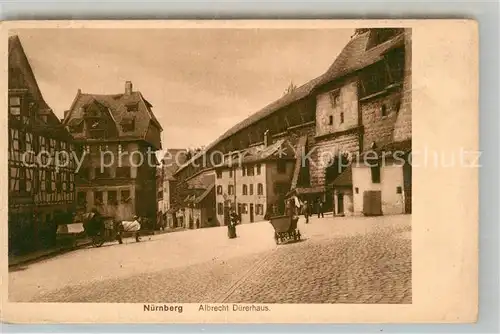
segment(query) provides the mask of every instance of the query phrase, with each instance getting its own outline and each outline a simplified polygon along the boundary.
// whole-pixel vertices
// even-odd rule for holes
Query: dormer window
[[[133,103],[131,104],[127,104],[126,107],[128,112],[137,112],[138,110],[138,103]]]
[[[121,124],[122,130],[125,132],[130,132],[134,131],[135,127],[135,118],[131,117],[127,117],[127,118],[122,119]]]

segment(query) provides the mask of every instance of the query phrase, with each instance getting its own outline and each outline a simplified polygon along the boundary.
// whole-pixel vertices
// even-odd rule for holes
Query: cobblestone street
[[[272,226],[266,222],[238,226],[238,239],[228,240],[224,227],[188,231],[154,236],[139,244],[127,239],[124,245],[113,244],[100,248],[84,249],[13,271],[9,274],[9,300],[14,301],[59,302],[166,302],[290,303],[411,303],[411,216],[389,216],[373,218],[333,218],[329,216],[322,219],[313,218],[307,226],[301,218],[299,226],[305,240],[297,243],[275,246]]]

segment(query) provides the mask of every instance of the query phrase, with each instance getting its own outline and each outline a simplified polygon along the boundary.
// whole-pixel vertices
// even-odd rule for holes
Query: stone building
[[[57,224],[69,223],[75,208],[75,193],[74,180],[75,162],[71,153],[73,149],[72,138],[47,104],[44,99],[18,36],[11,36],[8,42],[8,145],[9,149],[8,156],[8,220],[9,252],[29,251],[46,246],[52,246],[55,242]]]
[[[217,223],[215,197],[215,175],[213,171],[206,171],[190,179],[187,183],[187,188],[182,193],[186,197],[176,205],[175,210],[176,212],[177,226],[192,229],[206,227],[210,227],[220,225]],[[177,187],[175,194],[177,194]]]
[[[89,211],[94,208],[104,215],[113,217],[118,220],[129,220],[135,215],[148,218],[151,224],[144,228],[155,228],[157,203],[156,178],[157,161],[155,153],[161,146],[160,134],[163,129],[152,112],[152,106],[139,91],[133,91],[132,82],[126,81],[124,93],[104,95],[82,93],[79,89],[70,109],[64,114],[64,124],[74,136],[84,160],[76,178],[77,200],[82,210]]]
[[[162,195],[161,193],[159,204],[159,212],[162,216],[165,226],[171,228],[177,228],[178,227],[176,212],[181,207],[175,195],[176,187],[176,180],[174,176],[175,171],[179,168],[179,166],[185,163],[187,159],[187,149],[168,149],[161,161],[161,167],[160,165],[161,174],[160,178]]]
[[[203,154],[196,156],[178,170],[175,177],[179,180],[180,193],[188,180],[221,164],[223,160],[218,151],[224,155],[245,150],[253,146],[261,145],[266,133],[270,143],[284,140],[295,149],[295,161],[288,195],[294,194],[313,203],[319,199],[324,201],[326,210],[339,214],[354,214],[360,199],[356,193],[356,182],[369,182],[365,177],[355,177],[358,171],[349,167],[351,162],[374,147],[381,147],[411,138],[411,30],[399,28],[378,28],[374,29],[358,29],[327,71],[322,75],[297,88],[291,89],[288,93],[230,129],[208,146]],[[406,177],[405,201],[411,203],[411,178]]]
[[[295,158],[293,148],[283,139],[270,145],[262,144],[226,156],[224,163],[219,166],[215,167],[216,173],[215,188],[216,186],[217,220],[220,225],[227,225],[229,221],[229,213],[231,208],[235,209],[243,223],[250,223],[264,220],[264,217],[269,210],[276,210],[283,209],[284,199],[290,188]]]

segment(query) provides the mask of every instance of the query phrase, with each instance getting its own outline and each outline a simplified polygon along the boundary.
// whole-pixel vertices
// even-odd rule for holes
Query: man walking
[[[306,201],[304,201],[303,213],[305,217],[306,221],[306,224],[310,223],[309,222],[310,210],[309,203]]]

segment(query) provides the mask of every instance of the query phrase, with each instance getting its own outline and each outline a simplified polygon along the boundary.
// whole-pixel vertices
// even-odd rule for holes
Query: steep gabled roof
[[[30,64],[20,40],[18,36],[14,35],[9,37],[8,45],[9,59],[9,72],[14,68],[20,71],[20,80],[9,80],[9,89],[28,89],[38,103],[40,108],[50,110],[50,108],[43,98],[42,94],[37,82]]]
[[[293,90],[279,99],[271,103],[262,109],[232,127],[206,148],[209,149],[213,147],[225,139],[230,137],[235,134],[260,120],[265,118],[271,115],[275,112],[295,102],[304,98],[309,95],[321,77],[312,80]]]
[[[9,37],[8,44],[8,67],[9,71],[8,84],[9,91],[28,91],[32,99],[35,101],[38,108],[34,109],[36,113],[34,116],[32,126],[33,130],[45,134],[49,136],[54,135],[71,141],[71,136],[61,123],[59,119],[45,101],[39,87],[33,71],[20,40],[18,36],[14,35]],[[41,119],[43,115],[44,120]]]
[[[404,41],[404,35],[401,34],[391,39],[372,48],[367,49],[370,39],[370,35],[374,32],[370,31],[360,34],[352,38],[344,48],[331,66],[316,84],[316,88],[340,78],[348,74],[366,67],[382,59],[383,55],[389,50],[399,45],[403,45]]]
[[[145,100],[140,92],[136,91],[129,94],[92,94],[82,93],[79,91],[71,107],[64,120],[64,125],[68,125],[75,119],[80,119],[84,118],[84,109],[92,103],[97,103],[107,108],[118,130],[118,138],[141,139],[151,138],[148,134],[151,123],[155,125],[160,132],[162,130],[161,126],[152,112],[150,108],[150,103]],[[125,132],[119,125],[127,121],[130,117],[134,117],[134,130]],[[157,148],[161,147],[159,135],[153,138],[152,144]],[[85,139],[86,133],[77,133],[73,135],[77,139]],[[137,111],[129,112],[126,106],[137,105]]]

